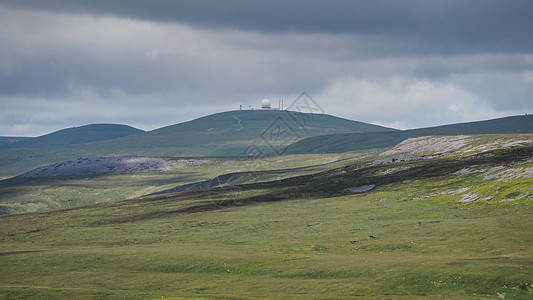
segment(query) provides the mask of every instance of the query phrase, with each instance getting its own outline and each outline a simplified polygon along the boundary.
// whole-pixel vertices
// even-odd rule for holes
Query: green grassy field
[[[249,299],[253,298],[328,299],[376,298],[397,299],[429,298],[433,299],[498,298],[524,299],[533,297],[533,211],[530,204],[533,199],[533,185],[529,173],[533,167],[533,150],[530,146],[496,150],[476,155],[456,155],[409,161],[371,165],[368,158],[317,173],[264,182],[231,185],[205,190],[193,191],[38,213],[1,216],[0,221],[0,298],[69,298],[152,299],[159,298]],[[348,188],[375,185],[372,190],[353,194]]]
[[[262,170],[264,172],[254,173],[247,181],[263,181],[276,179],[322,171],[344,165],[359,158],[363,153],[346,153],[331,155],[298,155],[274,156],[260,160],[241,158],[202,158],[203,163],[179,166],[166,171],[136,172],[121,174],[107,173],[44,177],[16,177],[0,181],[0,213],[19,213],[40,211],[99,203],[111,202],[133,198],[191,183],[208,180],[224,174]],[[210,187],[216,183],[224,184],[228,179],[209,183]],[[183,158],[175,158],[176,162]]]

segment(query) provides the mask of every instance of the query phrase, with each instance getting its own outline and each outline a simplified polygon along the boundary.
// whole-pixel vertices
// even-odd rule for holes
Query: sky
[[[65,128],[95,123],[127,124],[146,131],[227,110],[259,108],[262,98],[269,98],[276,107],[281,98],[287,107],[303,92],[307,93],[326,114],[401,129],[415,128],[533,113],[533,1],[508,0],[384,1],[297,0],[241,1],[196,0],[192,1],[157,0],[0,0],[0,136],[37,136]]]

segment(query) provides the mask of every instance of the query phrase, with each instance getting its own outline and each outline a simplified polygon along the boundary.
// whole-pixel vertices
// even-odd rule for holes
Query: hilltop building
[[[272,108],[271,103],[272,102],[268,99],[263,99],[261,102],[261,109],[264,110],[279,110],[282,108]]]
[[[261,102],[261,109],[266,110],[271,110],[271,103],[269,99],[263,99]]]
[[[283,106],[283,102],[281,99],[278,108],[275,107],[273,108],[270,100],[265,98],[261,102],[261,106],[260,104],[261,110],[281,110]],[[254,107],[250,105],[249,110],[254,110]],[[240,105],[239,110],[242,110],[242,105]]]

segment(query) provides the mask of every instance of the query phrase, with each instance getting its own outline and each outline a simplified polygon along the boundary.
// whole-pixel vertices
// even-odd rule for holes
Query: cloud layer
[[[533,112],[533,76],[533,22],[527,15],[533,8],[531,1],[429,1],[216,1],[20,1],[0,2],[0,135],[38,135],[66,127],[100,122],[123,123],[147,130],[184,121],[210,113],[258,105],[261,98],[282,99],[287,104],[305,90],[329,113],[353,119],[401,128],[409,128],[483,119]]]

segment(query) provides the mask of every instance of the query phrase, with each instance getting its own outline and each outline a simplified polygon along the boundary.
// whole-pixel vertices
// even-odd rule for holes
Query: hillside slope
[[[8,144],[3,147],[7,148],[49,148],[54,147],[74,145],[113,139],[143,132],[142,130],[131,127],[131,126],[115,124],[91,124],[82,126],[64,129],[45,135],[33,138],[27,138],[20,141]]]
[[[254,144],[265,152],[281,151],[291,142],[307,137],[327,134],[393,131],[393,129],[340,118],[323,114],[311,114],[283,111],[245,110],[247,111],[232,111],[214,114],[190,121],[161,128],[132,137],[128,137],[101,143],[104,148],[120,151],[124,148],[128,148],[136,152],[131,154],[182,156],[241,156],[249,145]]]
[[[524,146],[533,146],[533,134],[506,134],[502,135],[440,136],[411,138],[386,151],[361,153],[286,155],[261,158],[229,157],[188,159],[152,157],[113,157],[81,158],[35,169],[14,178],[0,181],[0,214],[29,212],[63,208],[96,203],[119,201],[148,194],[163,193],[211,188],[217,186],[222,186],[278,180],[299,175],[323,172],[357,162],[361,164],[372,165],[403,161],[413,161],[444,156],[470,156],[497,149]]]
[[[0,136],[0,147],[18,142],[23,141],[21,140],[30,139],[27,137],[18,137],[4,136]]]
[[[300,175],[314,173],[346,164],[362,156],[351,154],[344,155],[300,155],[277,157],[258,161],[235,157],[201,158],[119,157],[81,158],[35,169],[22,175],[0,181],[0,214],[34,212],[99,203],[120,201],[170,189],[180,186],[191,184],[195,186],[202,185],[205,180],[211,186],[220,183],[237,182],[236,176],[241,173],[244,181],[267,181]],[[251,174],[252,169],[258,171]]]
[[[142,156],[185,156],[189,157],[210,156],[237,156],[248,154],[252,151],[256,153],[281,152],[292,143],[306,137],[326,134],[368,132],[393,131],[393,129],[340,118],[328,115],[311,114],[283,111],[231,111],[210,115],[187,122],[129,136],[109,140],[90,143],[49,147],[37,149],[20,148],[15,149],[15,144],[9,149],[0,149],[0,175],[16,175],[35,168],[58,162],[70,160],[80,157],[119,156],[137,155]],[[44,145],[54,145],[50,142]]]
[[[527,115],[523,116],[515,116],[483,121],[463,123],[424,128],[403,131],[389,132],[366,133],[344,134],[321,136],[307,138],[290,145],[286,151],[289,154],[314,153],[338,153],[369,149],[391,147],[409,138],[436,135],[485,134],[529,133],[533,133],[533,115]]]
[[[532,205],[533,147],[519,145],[493,149],[480,154],[455,156],[454,149],[463,149],[460,137],[453,137],[450,155],[405,161],[358,162],[321,172],[266,182],[224,185],[217,187],[39,213],[0,216],[2,249],[0,253],[0,295],[8,299],[27,298],[57,299],[82,298],[104,298],[108,299],[177,297],[229,299],[252,298],[298,299],[351,299],[355,298],[430,299],[469,299],[492,298],[529,299],[533,296],[532,244],[533,209]],[[414,139],[395,148],[388,154],[426,152],[420,140]],[[478,149],[492,149],[490,145],[482,143]]]

